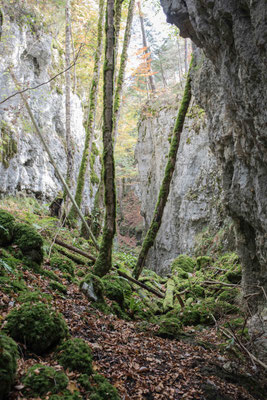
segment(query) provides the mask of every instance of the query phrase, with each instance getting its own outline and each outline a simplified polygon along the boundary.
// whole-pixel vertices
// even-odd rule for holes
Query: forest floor
[[[60,270],[51,268],[49,257],[45,256],[41,271],[53,272],[66,288],[65,294],[51,288],[51,279],[43,273],[37,273],[21,264],[17,266],[17,276],[6,271],[2,283],[0,278],[0,329],[6,325],[5,319],[12,309],[19,307],[22,303],[19,285],[22,281],[28,292],[38,292],[45,296],[41,299],[62,314],[67,324],[71,336],[84,339],[91,348],[93,355],[93,367],[96,372],[105,376],[117,389],[121,399],[128,400],[156,399],[175,400],[181,399],[196,400],[264,400],[267,386],[262,368],[254,364],[251,359],[237,349],[234,342],[222,336],[216,325],[204,327],[186,326],[178,339],[167,339],[157,336],[158,327],[157,323],[149,323],[146,319],[124,320],[113,314],[106,314],[96,309],[79,289],[79,277],[93,269],[88,265],[76,265],[75,278],[71,280]],[[8,400],[22,400],[31,399],[23,391],[22,379],[29,367],[37,363],[54,367],[58,370],[63,370],[55,358],[53,351],[39,356],[29,351],[23,343],[19,343],[20,357],[15,385]],[[41,212],[34,203],[33,207],[38,209],[33,213],[25,213],[25,204],[15,209],[15,216],[21,220],[28,219],[34,226],[38,221],[39,229],[46,238],[46,246],[50,238],[47,233],[54,222],[50,217],[40,215]],[[67,370],[65,372],[69,379],[68,390],[72,393],[78,390],[83,399],[90,399],[90,394],[78,383],[79,373]],[[63,238],[71,243],[76,240],[77,244],[80,239],[74,238],[65,228]],[[14,211],[16,205],[12,203],[7,211]],[[49,394],[41,398],[49,400]],[[112,301],[106,299],[107,304]],[[102,399],[109,400],[109,396]],[[0,261],[2,253],[0,248]],[[15,251],[16,245],[12,245]]]
[[[72,336],[82,338],[89,344],[93,352],[93,365],[95,370],[105,376],[117,388],[121,398],[126,400],[157,399],[226,399],[236,399],[241,400],[264,399],[263,390],[249,379],[254,375],[259,380],[261,375],[259,369],[256,375],[251,362],[242,358],[238,360],[233,350],[232,357],[218,351],[223,338],[217,334],[215,327],[197,331],[193,328],[187,327],[187,335],[181,340],[171,340],[158,337],[154,335],[155,326],[151,325],[149,329],[142,333],[142,321],[126,321],[118,319],[115,315],[105,315],[89,305],[87,297],[79,291],[78,286],[63,280],[64,285],[68,285],[67,295],[63,296],[56,293],[49,289],[49,281],[38,274],[23,270],[24,279],[30,288],[39,287],[42,292],[53,295],[53,306],[62,313],[67,323]],[[21,392],[21,378],[29,367],[37,363],[53,366],[57,366],[57,362],[53,358],[53,353],[41,356],[27,352],[22,343],[21,352],[23,356],[19,361],[18,374],[15,389],[10,396],[10,400],[22,400],[26,399]],[[3,311],[2,318],[6,316],[17,300],[1,292],[0,304]],[[77,373],[67,371],[70,390],[79,390],[87,398],[86,393],[77,383]]]

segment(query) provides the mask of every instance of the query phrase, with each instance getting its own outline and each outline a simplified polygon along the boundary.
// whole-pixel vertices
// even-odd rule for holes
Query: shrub
[[[15,221],[14,217],[9,213],[3,210],[0,210],[0,246],[5,246],[11,243],[13,236]]]
[[[192,273],[194,269],[195,265],[195,261],[190,257],[186,255],[180,255],[172,262],[171,269],[174,274],[175,272],[178,268],[181,268],[183,271]]]
[[[68,384],[68,379],[66,375],[61,371],[57,371],[51,367],[39,364],[35,364],[34,366],[30,367],[26,375],[22,380],[24,386],[23,393],[28,396],[35,397],[40,397],[45,395],[49,392],[53,394],[60,392],[66,388]]]
[[[86,342],[78,338],[70,339],[66,341],[59,347],[57,357],[58,362],[66,369],[73,371],[77,371],[82,373],[89,374],[88,375],[92,373],[92,353],[90,348]]]
[[[27,302],[17,309],[13,309],[7,316],[7,322],[5,329],[10,335],[15,340],[26,344],[27,348],[37,354],[41,354],[50,349],[54,345],[56,345],[59,341],[67,336],[68,329],[63,317],[41,302],[34,304]]]
[[[0,399],[2,400],[6,399],[9,392],[14,382],[17,368],[17,362],[18,354],[17,345],[12,338],[8,337],[2,332],[0,332]]]
[[[26,260],[31,261],[40,265],[43,260],[43,250],[42,248],[43,244],[43,240],[36,230],[30,226],[25,224],[16,224],[14,230],[14,243],[18,246]]]
[[[50,264],[52,268],[61,270],[62,272],[66,272],[73,276],[74,274],[74,262],[68,259],[63,256],[57,255],[53,255],[50,260]]]

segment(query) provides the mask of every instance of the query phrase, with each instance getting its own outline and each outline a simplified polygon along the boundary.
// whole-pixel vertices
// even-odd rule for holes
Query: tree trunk
[[[156,206],[154,212],[153,218],[145,238],[135,267],[133,272],[133,276],[138,279],[144,267],[147,255],[149,250],[153,245],[161,224],[162,217],[169,193],[171,180],[175,169],[176,160],[185,118],[191,99],[191,84],[190,69],[189,71],[182,101],[179,110],[174,129],[171,143],[164,177],[161,186]]]
[[[97,46],[95,54],[93,75],[91,85],[89,101],[89,111],[86,124],[86,132],[84,148],[78,176],[75,198],[77,204],[80,207],[82,200],[83,193],[85,181],[85,174],[87,169],[89,157],[91,152],[92,141],[94,130],[97,101],[99,81],[101,61],[103,38],[103,33],[104,7],[105,0],[100,0],[99,7],[98,31],[97,42]],[[72,207],[68,217],[70,222],[71,222],[76,218],[77,214],[75,207]]]
[[[115,37],[114,39],[114,86],[115,88],[116,78],[116,72],[117,60],[119,45],[119,40],[120,28],[122,12],[122,6],[123,0],[119,1],[115,1],[114,20]]]
[[[73,167],[73,155],[71,135],[71,98],[70,100],[71,92],[71,74],[70,67],[71,45],[71,17],[70,0],[66,0],[66,7],[65,11],[66,15],[65,43],[65,65],[66,69],[65,76],[66,92],[65,101],[66,123],[66,135],[67,157],[67,175],[66,180],[69,185],[71,182]]]
[[[114,99],[113,118],[113,125],[114,123],[113,133],[115,141],[117,136],[119,118],[121,102],[122,93],[126,68],[128,55],[127,54],[130,41],[131,37],[131,30],[134,12],[135,0],[130,0],[128,8],[128,12],[126,26],[124,34],[124,39],[122,51],[121,56],[119,72],[116,87]]]
[[[146,48],[145,53],[147,53],[149,52],[149,48],[147,42],[145,29],[144,24],[144,20],[141,8],[141,4],[139,0],[137,3],[139,11],[139,16],[141,28],[142,35],[143,47]],[[156,91],[153,75],[149,75],[148,77],[149,87],[152,92]],[[151,60],[149,61],[147,61],[149,74],[153,73],[152,72],[151,64]]]
[[[112,266],[112,252],[113,240],[116,229],[116,203],[115,180],[114,150],[113,145],[113,103],[114,69],[114,42],[115,38],[114,19],[114,0],[107,0],[106,21],[105,26],[106,36],[105,51],[104,74],[104,90],[103,105],[104,109],[103,118],[103,170],[105,193],[105,219],[102,239],[100,247],[100,251],[95,264],[94,271],[95,274],[101,277],[108,273]]]

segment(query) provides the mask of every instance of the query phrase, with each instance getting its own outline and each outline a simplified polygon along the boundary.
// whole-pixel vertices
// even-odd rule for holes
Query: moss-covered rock
[[[18,246],[26,260],[30,262],[33,262],[39,265],[43,262],[43,239],[34,228],[28,225],[24,224],[16,224],[14,230],[14,243]]]
[[[102,278],[102,281],[104,285],[104,295],[111,300],[115,301],[119,304],[121,308],[125,308],[125,300],[131,296],[132,291],[130,286],[126,279],[116,275],[109,275]]]
[[[93,391],[90,395],[89,399],[92,400],[120,400],[120,398],[118,394],[117,389],[110,384],[106,378],[98,374],[92,375]]]
[[[59,363],[61,365],[66,369],[73,371],[77,371],[86,374],[90,375],[92,372],[92,353],[90,348],[86,342],[78,338],[70,339],[64,342],[58,349],[57,356],[56,356]]]
[[[229,282],[233,284],[237,284],[241,282],[242,276],[242,272],[241,267],[239,264],[235,269],[226,273],[226,277]]]
[[[219,302],[220,301],[227,302],[231,304],[234,304],[237,300],[238,297],[240,293],[238,289],[233,287],[228,289],[227,289],[220,293],[218,297]]]
[[[12,338],[9,337],[0,330],[0,400],[6,399],[11,388],[14,382],[17,368],[17,362],[18,354],[17,345]]]
[[[207,266],[211,265],[212,261],[212,258],[208,256],[198,256],[196,260],[197,264],[197,268],[201,270],[201,269],[205,269]]]
[[[156,334],[158,336],[165,338],[171,339],[178,338],[181,332],[181,324],[177,317],[170,317],[166,316],[161,319],[159,323],[159,329]]]
[[[67,336],[68,329],[63,317],[41,302],[34,304],[28,302],[23,304],[20,308],[14,309],[9,313],[6,319],[7,323],[5,329],[10,335],[15,340],[25,344],[27,348],[37,354],[41,354],[49,350],[52,346],[56,345],[59,341]]]
[[[59,255],[53,255],[50,260],[50,264],[53,269],[58,269],[62,271],[62,272],[66,272],[73,276],[74,276],[74,262],[70,260],[63,256]]]
[[[98,276],[91,273],[88,273],[80,283],[80,290],[87,296],[90,301],[97,302],[104,302],[104,296],[103,298],[104,289],[104,285],[102,281]]]
[[[30,367],[25,376],[22,380],[24,387],[23,391],[24,395],[32,397],[43,397],[48,393],[55,394],[60,392],[66,388],[68,384],[68,379],[64,372],[60,371],[56,371],[54,368],[40,364],[35,364],[34,366]]]
[[[10,244],[12,240],[14,231],[15,221],[14,217],[9,213],[1,209],[0,210],[0,246],[6,246]]]
[[[194,269],[196,264],[194,260],[190,257],[182,254],[183,255],[179,255],[172,263],[171,268],[172,273],[174,273],[178,270],[176,269],[181,269],[185,272],[187,272],[192,273]]]

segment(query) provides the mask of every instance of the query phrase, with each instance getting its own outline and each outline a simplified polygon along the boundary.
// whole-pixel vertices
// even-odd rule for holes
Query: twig
[[[199,283],[201,284],[206,284],[210,285],[214,284],[223,286],[232,287],[240,287],[240,285],[236,284],[229,284],[224,282],[212,280],[209,280],[205,281]]]
[[[49,83],[55,79],[59,76],[63,74],[76,65],[81,49],[84,45],[85,44],[81,44],[78,51],[74,61],[73,62],[69,67],[62,71],[57,74],[48,80],[37,85],[33,87],[26,88],[18,91],[9,96],[5,99],[0,102],[0,105],[4,103],[14,97],[19,94],[21,95],[26,92],[32,90],[34,90]]]
[[[262,289],[263,292],[266,299],[267,301],[267,297],[266,292],[263,286],[256,286],[261,289]]]

